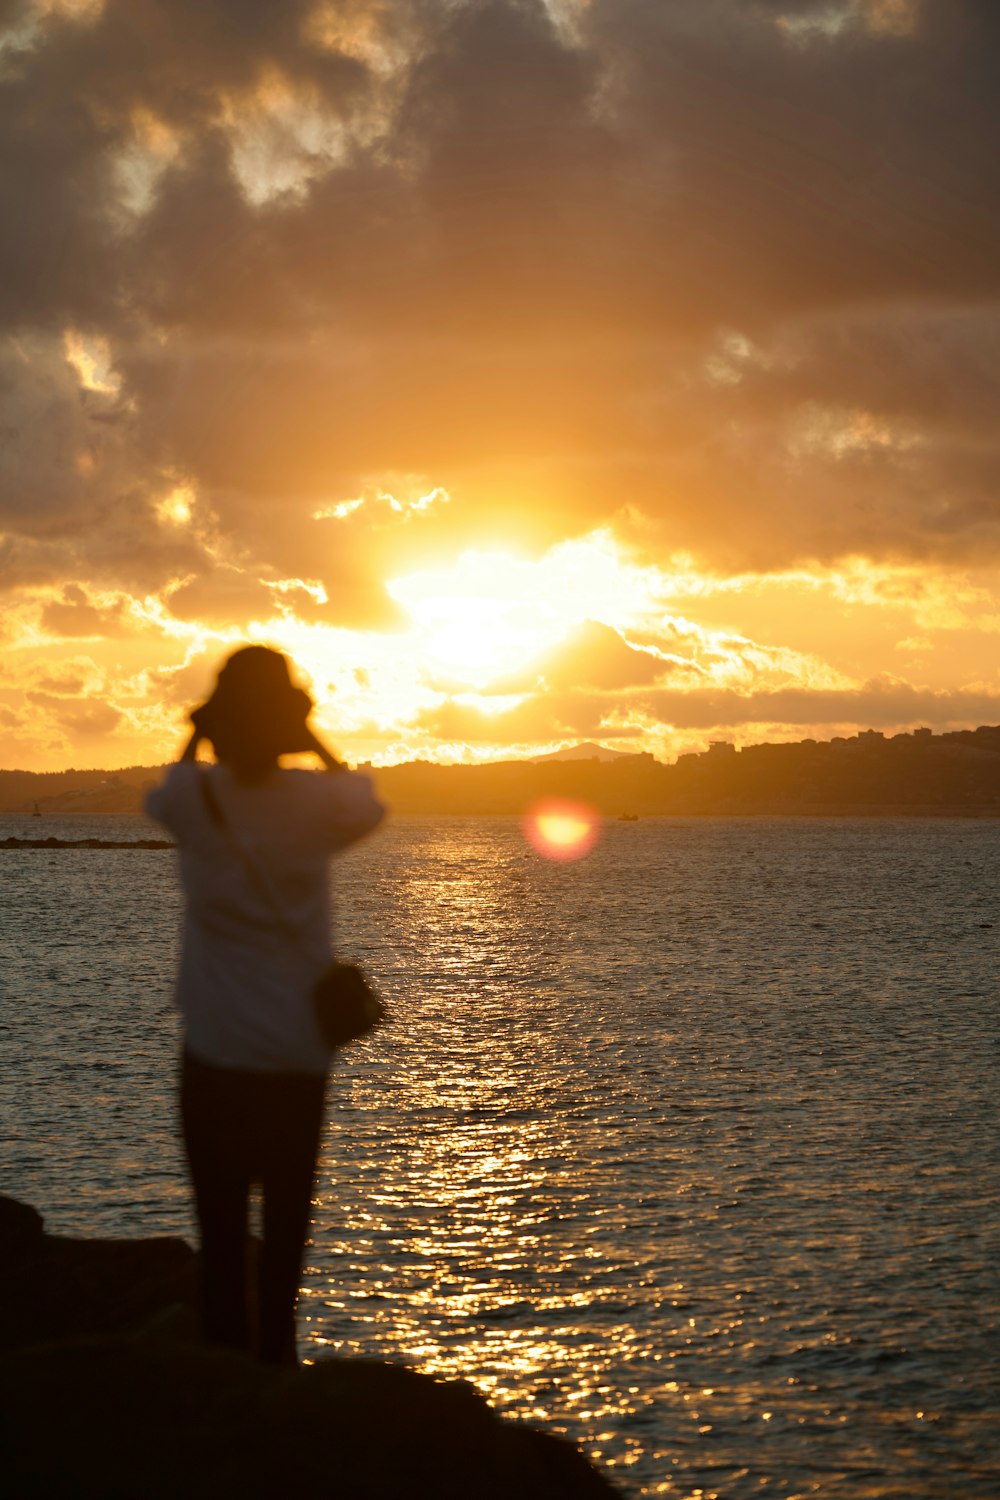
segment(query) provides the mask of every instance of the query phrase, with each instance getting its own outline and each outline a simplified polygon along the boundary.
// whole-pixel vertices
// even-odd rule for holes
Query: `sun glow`
[[[505,554],[469,552],[448,572],[416,574],[394,580],[388,586],[388,593],[405,608],[413,622],[411,634],[420,657],[434,671],[453,675],[470,684],[485,682],[531,658],[559,640],[567,627],[554,608],[540,597],[532,566]]]
[[[415,655],[433,671],[476,687],[517,669],[564,641],[573,628],[594,617],[620,627],[631,623],[651,605],[651,573],[624,562],[611,535],[602,532],[555,547],[539,560],[520,559],[507,553],[468,551],[450,568],[398,577],[387,584],[387,591],[413,620],[410,635]]]
[[[178,485],[159,501],[155,508],[158,519],[165,525],[179,527],[188,525],[192,521],[194,498],[193,492],[188,485]]]

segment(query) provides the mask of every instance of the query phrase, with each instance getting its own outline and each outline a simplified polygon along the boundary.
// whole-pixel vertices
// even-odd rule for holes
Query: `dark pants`
[[[184,1053],[181,1078],[181,1110],[184,1139],[201,1233],[201,1285],[203,1333],[208,1342],[256,1352],[265,1362],[295,1362],[294,1318],[304,1246],[309,1227],[313,1181],[324,1105],[325,1077],[296,1073],[263,1073],[210,1066]],[[248,1273],[248,1208],[252,1184],[260,1183],[263,1200],[263,1246],[253,1278]]]

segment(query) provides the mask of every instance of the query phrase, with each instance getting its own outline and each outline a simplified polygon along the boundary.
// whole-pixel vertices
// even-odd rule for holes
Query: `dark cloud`
[[[617,630],[595,621],[586,621],[569,638],[528,669],[489,683],[489,692],[501,694],[537,691],[564,691],[572,689],[623,689],[650,683],[668,673],[674,665],[653,652],[631,646]]]
[[[631,696],[630,708],[676,730],[704,730],[781,725],[801,728],[858,725],[874,727],[994,723],[1000,719],[1000,693],[978,690],[931,691],[893,680],[874,680],[860,689],[828,691],[798,687],[754,692],[696,690],[677,694],[667,690]]]
[[[759,326],[762,319],[860,298],[953,297],[963,301],[997,291],[998,268],[989,246],[999,224],[995,149],[1000,142],[1000,124],[994,104],[994,61],[1000,21],[996,8],[966,0],[924,0],[913,33],[897,36],[856,30],[796,47],[763,7],[699,0],[664,6],[640,0],[599,0],[589,11],[592,30],[615,52],[618,70],[616,117],[645,161],[654,142],[669,154],[644,180],[650,222],[672,220],[670,256],[700,303],[713,302],[723,321]]]
[[[413,722],[413,727],[434,738],[448,742],[516,744],[545,743],[570,738],[592,738],[605,731],[605,722],[600,701],[595,695],[572,694],[568,695],[541,695],[527,698],[523,703],[501,713],[485,713],[474,707],[449,700],[439,707],[421,712]]]
[[[178,735],[187,724],[187,712],[208,697],[214,685],[217,673],[227,653],[214,644],[211,647],[195,650],[176,666],[152,666],[147,673],[151,693],[157,701],[178,711]]]
[[[0,350],[0,524],[28,535],[59,537],[80,524],[82,515],[99,503],[98,469],[116,460],[118,441],[113,403],[99,393],[84,390],[68,363],[61,343],[28,336],[23,339],[7,338]]]
[[[61,600],[54,600],[43,606],[40,618],[41,628],[54,635],[65,638],[97,638],[117,634],[122,629],[123,609],[121,602],[109,608],[95,606],[80,585],[68,585],[63,589]]]
[[[106,703],[95,702],[77,709],[65,708],[54,715],[60,726],[73,734],[98,737],[111,734],[123,723],[124,717],[121,711]]]
[[[122,724],[124,717],[121,711],[109,703],[97,701],[81,702],[74,706],[64,697],[44,692],[32,690],[25,694],[26,701],[49,715],[60,728],[72,734],[95,737],[110,734]]]
[[[86,683],[84,677],[76,673],[67,673],[61,676],[49,675],[38,677],[37,686],[42,692],[59,696],[72,697],[80,697],[86,689]]]
[[[231,568],[210,568],[170,592],[168,603],[171,613],[179,619],[218,625],[227,622],[245,626],[251,620],[269,618],[275,610],[273,594],[258,579]]]

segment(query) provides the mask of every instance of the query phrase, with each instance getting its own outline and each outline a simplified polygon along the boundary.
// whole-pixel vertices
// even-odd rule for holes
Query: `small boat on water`
[[[42,815],[39,804],[36,800],[31,816],[39,819]]]
[[[639,820],[639,814],[624,812],[618,816],[618,821],[634,822]]]

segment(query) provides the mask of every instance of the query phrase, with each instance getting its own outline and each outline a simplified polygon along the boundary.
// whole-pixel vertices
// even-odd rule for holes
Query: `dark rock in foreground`
[[[617,1493],[568,1442],[498,1418],[468,1384],[435,1380],[402,1367],[369,1361],[329,1359],[300,1371],[278,1372],[241,1356],[200,1346],[193,1338],[194,1254],[182,1240],[84,1241],[48,1237],[35,1210],[0,1198],[0,1471],[4,1492],[21,1500],[66,1496],[81,1500],[176,1500],[220,1500],[299,1493],[342,1500],[402,1500],[423,1496],[450,1500],[609,1500]]]
[[[0,1350],[37,1343],[108,1334],[127,1329],[166,1327],[190,1339],[194,1337],[196,1282],[194,1251],[183,1239],[109,1240],[72,1239],[45,1235],[42,1217],[31,1207],[0,1196]]]

